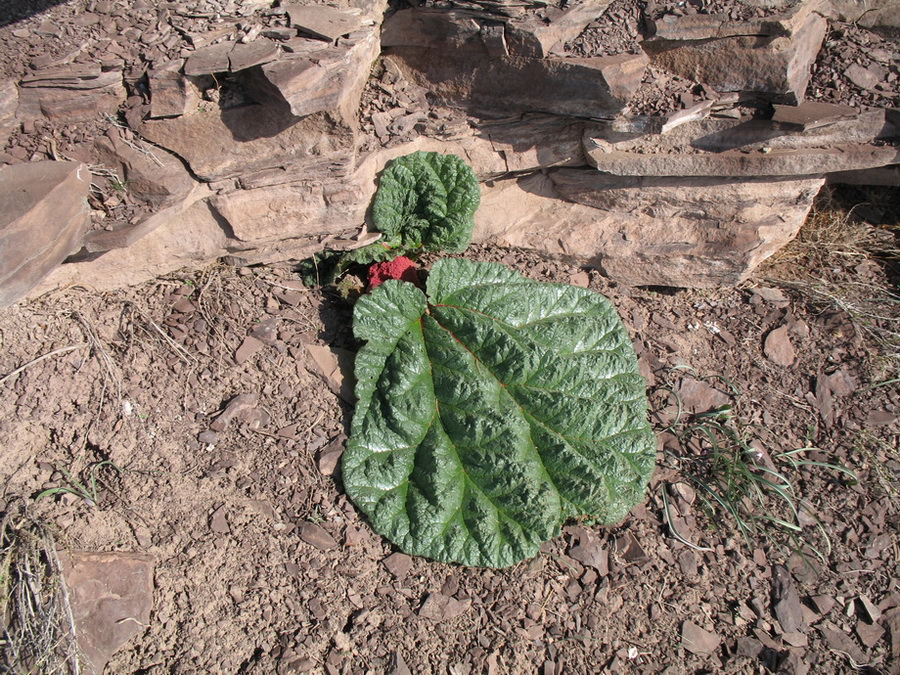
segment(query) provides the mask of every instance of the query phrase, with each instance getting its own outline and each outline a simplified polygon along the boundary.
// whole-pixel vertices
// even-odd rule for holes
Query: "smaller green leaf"
[[[378,190],[373,203],[372,216],[375,228],[385,234],[385,241],[396,247],[411,250],[462,252],[469,244],[474,226],[474,215],[480,201],[480,191],[477,179],[469,166],[459,156],[420,151],[395,159],[382,173]]]

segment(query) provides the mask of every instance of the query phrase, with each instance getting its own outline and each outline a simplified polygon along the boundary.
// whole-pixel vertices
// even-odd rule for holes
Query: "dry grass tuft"
[[[14,500],[0,516],[0,620],[2,652],[1,671],[15,675],[37,673],[52,675],[56,673],[81,673],[74,621],[53,537],[43,525],[28,514],[23,501]]]
[[[797,238],[769,259],[757,272],[757,276],[766,282],[792,289],[807,301],[815,311],[842,311],[851,319],[855,327],[875,348],[871,359],[880,372],[873,380],[896,378],[900,372],[900,296],[896,285],[900,279],[900,247],[897,236],[900,226],[896,223],[875,226],[856,217],[856,210],[871,207],[874,202],[863,202],[850,206],[836,199],[833,192],[824,191]]]

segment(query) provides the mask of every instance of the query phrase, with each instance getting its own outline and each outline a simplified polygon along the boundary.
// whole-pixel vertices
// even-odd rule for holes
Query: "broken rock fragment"
[[[288,110],[297,117],[330,110],[340,111],[343,121],[354,121],[359,106],[361,93],[369,74],[369,67],[378,55],[378,40],[373,31],[346,44],[315,52],[313,56],[301,54],[289,56],[248,71],[244,75],[245,84],[255,100]]]
[[[181,74],[182,60],[177,60],[152,69],[148,73],[148,83],[151,97],[150,118],[158,118],[179,116],[188,113],[192,108],[196,108],[200,101],[199,93],[187,77]]]
[[[94,675],[101,675],[107,663],[114,653],[128,641],[144,632],[150,625],[150,614],[153,604],[153,562],[148,556],[123,552],[102,553],[71,551],[60,554],[64,580],[68,589],[77,635],[78,644],[87,662],[85,671]]]
[[[44,117],[52,121],[59,121],[68,123],[91,120],[102,114],[113,114],[126,97],[121,68],[104,69],[100,64],[71,65],[33,71],[19,83],[19,103],[17,115],[20,119]]]
[[[14,302],[35,286],[69,255],[78,250],[89,222],[87,199],[90,186],[91,176],[87,166],[81,163],[46,161],[0,167],[0,307],[4,307]]]
[[[763,347],[766,357],[773,363],[780,366],[787,367],[792,365],[796,358],[796,353],[790,339],[789,332],[789,327],[785,325],[778,328],[772,331],[766,336]]]
[[[785,103],[797,103],[803,100],[806,88],[811,76],[811,67],[821,47],[827,27],[826,19],[817,14],[809,14],[795,32],[789,35],[774,36],[758,36],[750,34],[722,37],[668,39],[657,36],[642,43],[653,65],[694,81],[707,83],[719,92],[755,92]]]
[[[686,650],[697,655],[709,655],[715,652],[721,643],[721,637],[715,633],[706,630],[691,621],[685,621],[682,626],[682,633],[681,631],[682,642]]]

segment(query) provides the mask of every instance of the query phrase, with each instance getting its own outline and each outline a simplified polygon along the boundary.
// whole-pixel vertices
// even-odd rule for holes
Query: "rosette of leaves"
[[[353,324],[355,335],[366,342],[356,357],[357,403],[342,466],[346,492],[379,532],[406,553],[473,566],[503,568],[535,555],[543,542],[557,535],[567,518],[588,515],[602,524],[616,524],[642,499],[654,467],[655,441],[647,420],[647,398],[629,336],[610,301],[585,288],[529,280],[501,265],[450,259],[436,262],[428,278],[426,293],[410,283],[388,280],[355,304]]]

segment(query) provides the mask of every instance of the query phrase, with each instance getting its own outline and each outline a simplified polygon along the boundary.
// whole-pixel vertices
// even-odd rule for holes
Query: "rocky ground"
[[[659,439],[658,469],[645,503],[614,529],[574,522],[535,559],[509,570],[466,569],[405,556],[372,532],[343,494],[338,463],[352,408],[341,369],[357,346],[348,328],[352,309],[327,289],[305,287],[293,266],[214,267],[160,278],[127,290],[99,293],[73,288],[1,310],[0,323],[0,433],[4,557],[11,561],[31,535],[43,530],[61,551],[111,552],[107,558],[75,557],[84,575],[110,568],[137,580],[78,627],[84,650],[110,673],[624,673],[900,673],[900,569],[898,559],[900,306],[895,261],[898,191],[888,188],[823,194],[801,237],[736,289],[631,288],[613,283],[596,271],[514,250],[475,246],[465,256],[503,262],[531,278],[587,286],[612,298],[629,329],[651,394],[652,420]],[[222,15],[236,16],[242,30],[277,29],[282,15],[263,2],[164,3],[68,2],[56,6],[12,0],[0,18],[0,66],[4,78],[22,78],[32,67],[107,58],[137,88],[146,64],[190,53]],[[817,100],[886,107],[897,100],[897,43],[854,24],[832,25],[807,95]],[[16,162],[73,154],[115,122],[115,116],[80,124],[38,123],[14,131],[0,160]],[[633,48],[618,27],[637,30],[637,5],[619,1],[570,48],[575,53],[623,52]],[[670,112],[704,99],[697,83],[656,73],[636,100],[643,112]],[[110,183],[97,182],[94,213],[133,219],[146,205],[127,203]],[[389,144],[402,133],[377,134],[378,92],[368,98],[372,143]],[[752,493],[764,471],[777,471],[785,492]],[[25,672],[14,660],[29,641],[4,642],[5,668]],[[745,19],[756,14],[743,2],[716,2],[714,7]],[[726,513],[706,488],[730,494]],[[9,604],[3,603],[4,625],[15,635]],[[85,647],[84,636],[106,635]]]
[[[900,656],[900,570],[897,566],[898,488],[897,300],[881,260],[866,250],[886,250],[893,238],[887,232],[828,213],[774,263],[737,290],[693,291],[618,288],[591,271],[511,251],[474,248],[466,256],[501,261],[536,279],[574,283],[606,293],[629,325],[649,385],[660,444],[659,467],[646,501],[621,526],[606,529],[573,523],[535,559],[506,571],[467,569],[406,557],[370,531],[342,492],[337,464],[352,407],[340,398],[338,357],[353,349],[349,308],[326,290],[304,287],[292,269],[222,267],[166,278],[130,290],[100,295],[75,289],[9,308],[0,316],[4,467],[6,513],[27,514],[48,526],[62,549],[140,553],[155,567],[151,609],[129,642],[112,657],[106,672],[555,673],[658,672],[896,672]],[[770,513],[790,517],[779,498],[735,502],[750,530],[744,537],[733,517],[705,505],[702,484],[729,476],[721,463],[711,473],[706,412],[730,405],[719,446],[727,463],[744,459],[744,443],[766,457],[785,479],[799,511],[797,536],[762,521]],[[36,500],[41,490],[65,489]]]

